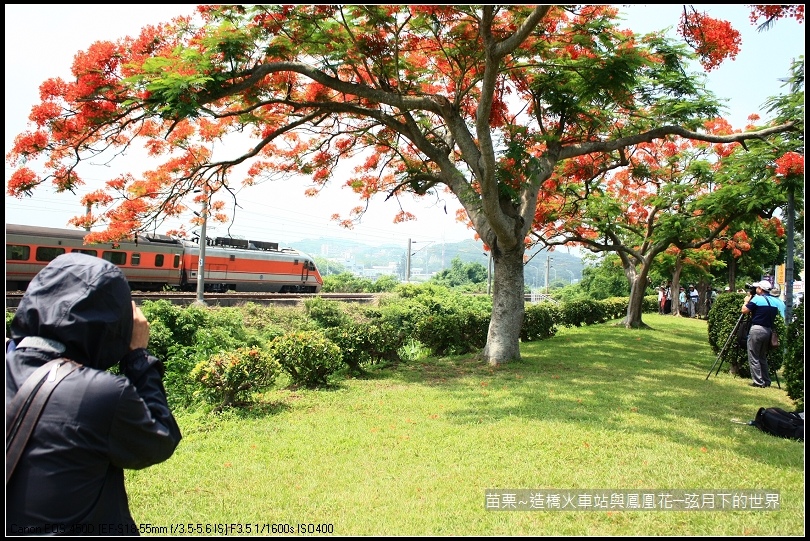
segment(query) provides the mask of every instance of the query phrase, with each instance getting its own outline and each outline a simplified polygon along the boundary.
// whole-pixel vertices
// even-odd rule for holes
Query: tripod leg
[[[745,314],[741,314],[738,319],[733,328],[718,356],[714,363],[710,369],[705,380],[709,380],[708,379],[718,362],[720,361],[714,376],[718,375],[724,361],[724,355],[726,354],[728,347],[732,340],[736,335],[739,327]]]
[[[710,369],[705,380],[709,380],[708,379],[717,364],[717,372],[715,372],[715,376],[718,374],[722,366],[724,360],[723,358],[726,352],[729,341],[728,339],[719,353],[714,363]],[[718,366],[717,363],[720,362]]]
[[[723,350],[721,351],[722,357],[720,364],[717,368],[715,375],[716,376],[718,375],[723,363],[725,360],[725,354],[736,345],[736,338],[739,326],[743,316],[741,315],[731,332],[727,340]],[[729,344],[733,344],[731,348],[728,348]]]
[[[723,363],[725,359],[722,359],[720,363],[717,368],[716,373],[715,371],[715,376],[718,376],[719,372],[722,367]]]
[[[722,350],[719,353],[713,364],[708,372],[706,378],[704,379],[708,380],[714,370],[716,365],[717,365],[718,361],[720,361],[720,368],[722,365],[722,360],[721,362],[722,354],[723,356],[725,349],[725,345]],[[718,368],[718,373],[719,371],[719,366]]]

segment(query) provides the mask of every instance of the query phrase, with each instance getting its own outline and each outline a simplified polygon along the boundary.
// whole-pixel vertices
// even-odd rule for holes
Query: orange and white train
[[[105,259],[119,266],[126,276],[133,291],[196,290],[199,274],[200,245],[196,242],[172,238],[164,235],[138,236],[136,240],[109,244],[84,244],[85,231],[20,225],[6,224],[6,291],[24,290],[35,275],[54,258],[65,252],[79,252]],[[311,256],[290,248],[282,248],[276,243],[221,237],[206,241],[203,281],[205,292],[227,292],[319,293],[324,282]]]

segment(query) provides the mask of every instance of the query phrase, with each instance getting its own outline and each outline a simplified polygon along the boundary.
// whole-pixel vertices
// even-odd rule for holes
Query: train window
[[[30,247],[22,245],[8,245],[7,243],[6,248],[7,252],[6,257],[7,260],[16,260],[21,261],[28,260],[30,256]]]
[[[77,253],[82,253],[87,255],[96,256],[98,255],[97,250],[85,249],[73,249],[70,251]]]
[[[122,265],[126,264],[126,253],[122,252],[104,251],[102,254],[102,258],[113,263],[117,265]]]
[[[179,268],[180,264],[180,259],[181,259],[179,254],[175,254],[173,266],[175,268]]]
[[[235,255],[230,255],[230,256],[229,260],[231,261],[235,261]]]
[[[141,254],[139,253],[132,253],[131,256],[131,265],[133,266],[137,266],[140,264]]]
[[[49,247],[37,247],[35,254],[35,261],[50,261],[54,259],[58,256],[65,253],[65,248]]]
[[[162,254],[156,254],[155,259],[155,266],[158,267],[162,267],[164,264],[164,255]]]
[[[294,260],[294,264],[296,267],[299,263],[299,260],[297,259]]]
[[[309,262],[308,267],[310,271],[315,271],[316,269],[315,264],[313,262]]]

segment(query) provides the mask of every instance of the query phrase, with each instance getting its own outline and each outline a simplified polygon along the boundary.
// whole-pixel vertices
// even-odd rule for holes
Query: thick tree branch
[[[713,143],[728,143],[741,142],[751,139],[757,139],[764,140],[771,135],[788,131],[793,131],[797,129],[794,122],[790,122],[781,125],[750,132],[722,136],[696,132],[677,126],[664,126],[641,133],[608,141],[596,141],[570,145],[563,148],[560,153],[560,159],[564,159],[599,152],[608,152],[642,143],[646,143],[672,135],[677,135],[689,139]]]

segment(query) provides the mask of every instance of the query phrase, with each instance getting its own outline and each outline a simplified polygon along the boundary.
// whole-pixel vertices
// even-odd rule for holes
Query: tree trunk
[[[736,277],[737,263],[737,259],[730,255],[730,259],[728,267],[728,277],[730,292],[736,292]]]
[[[643,301],[647,285],[647,272],[643,271],[635,275],[631,283],[631,289],[627,314],[621,323],[627,328],[640,328],[645,326],[642,320],[643,305]]]
[[[703,318],[707,317],[708,311],[708,304],[706,300],[708,296],[709,284],[706,280],[702,279],[696,284],[696,289],[699,294],[699,300],[696,306],[695,311],[696,315]]]
[[[683,262],[680,256],[676,259],[675,268],[673,274],[671,287],[673,296],[672,315],[680,317],[680,278],[683,266]]]
[[[486,345],[481,356],[491,365],[496,365],[520,359],[520,335],[524,318],[525,309],[524,292],[524,272],[523,257],[525,250],[523,243],[518,243],[518,247],[513,251],[507,252],[493,253],[494,271],[492,309],[492,314],[489,326]]]

